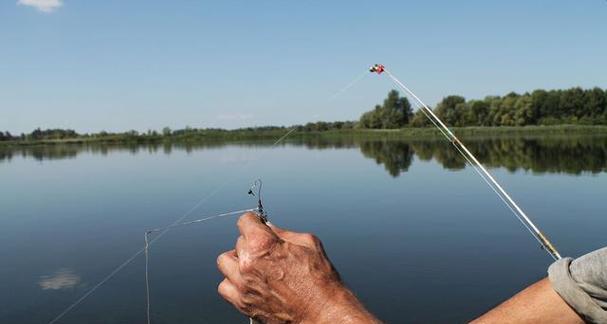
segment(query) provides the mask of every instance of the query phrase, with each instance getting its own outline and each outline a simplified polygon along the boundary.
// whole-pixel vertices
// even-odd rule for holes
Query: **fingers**
[[[259,216],[251,212],[247,212],[240,217],[237,223],[240,233],[246,238],[262,235],[268,235],[272,236],[274,235],[267,225],[262,222]]]
[[[239,236],[236,243],[235,248],[236,257],[240,259],[241,258],[245,258],[247,254],[246,249],[246,241],[244,237],[243,236]]]
[[[320,242],[318,238],[312,234],[308,233],[299,233],[283,229],[276,226],[268,222],[267,225],[277,234],[279,238],[290,243],[314,249],[319,248]]]
[[[227,301],[232,304],[236,307],[240,309],[240,293],[234,284],[229,281],[228,279],[224,279],[218,286],[218,293]]]
[[[280,240],[276,234],[265,224],[261,221],[257,215],[253,213],[246,213],[241,216],[237,224],[242,237],[245,244],[241,245],[242,249],[237,249],[238,256],[240,257],[242,251],[246,250],[250,255],[255,256],[261,254],[269,249]]]
[[[228,280],[237,286],[241,283],[242,279],[239,270],[239,265],[235,250],[231,250],[224,253],[220,255],[217,259],[217,264],[220,271]]]

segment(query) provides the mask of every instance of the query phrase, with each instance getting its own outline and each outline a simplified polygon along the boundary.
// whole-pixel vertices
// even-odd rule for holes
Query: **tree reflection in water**
[[[463,141],[478,159],[488,167],[504,168],[512,172],[522,170],[538,173],[564,173],[578,175],[584,172],[598,173],[607,171],[607,136],[539,137],[522,137],[486,138],[464,138]],[[451,145],[443,139],[413,140],[391,139],[366,139],[361,136],[334,136],[330,137],[306,135],[292,138],[282,145],[301,146],[310,149],[359,149],[364,157],[372,159],[378,164],[382,165],[391,176],[396,177],[403,172],[407,172],[416,155],[422,161],[436,160],[446,169],[455,170],[462,169],[466,167],[463,159]],[[199,143],[163,143],[140,145],[76,144],[45,145],[0,147],[0,163],[9,161],[15,157],[32,158],[39,161],[57,159],[75,158],[79,154],[84,152],[94,154],[106,155],[112,152],[129,152],[134,155],[142,152],[171,154],[172,150],[184,150],[188,152],[209,148],[226,146],[257,147],[269,147],[273,141],[254,141],[234,143],[219,142]]]
[[[375,159],[377,164],[383,164],[387,172],[394,177],[399,176],[401,172],[407,172],[413,160],[414,153],[411,145],[408,143],[400,141],[370,141],[360,143],[360,150],[365,157]]]

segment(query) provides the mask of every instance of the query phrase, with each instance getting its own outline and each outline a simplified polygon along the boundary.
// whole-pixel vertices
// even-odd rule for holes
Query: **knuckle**
[[[302,239],[307,242],[315,245],[319,243],[320,241],[318,237],[311,233],[303,233],[302,235]]]
[[[239,293],[246,292],[247,290],[247,286],[244,282],[240,281],[235,281],[233,284],[237,291],[241,292]]]
[[[239,269],[241,273],[249,273],[253,272],[256,266],[254,261],[252,260],[242,260],[239,264]]]
[[[273,238],[268,236],[269,235],[257,235],[259,236],[252,237],[250,240],[250,245],[258,249],[264,249],[269,247],[274,243],[274,239]]]
[[[245,239],[244,236],[240,235],[237,239],[236,245],[243,245],[245,243]]]
[[[246,222],[250,221],[252,217],[256,217],[254,213],[250,212],[247,212],[240,216],[240,217],[237,223],[239,227],[240,226],[241,226]]]
[[[245,246],[245,240],[243,236],[239,236],[236,242],[236,253],[238,253],[241,248],[242,250]]]
[[[248,211],[244,213],[243,216],[244,217],[250,218],[252,217],[256,218],[257,217],[255,213],[251,211]]]

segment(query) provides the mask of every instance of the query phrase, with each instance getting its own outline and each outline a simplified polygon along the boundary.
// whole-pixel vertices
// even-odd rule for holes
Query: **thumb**
[[[313,235],[309,233],[300,233],[287,230],[279,227],[270,222],[267,222],[268,227],[281,239],[290,243],[314,249],[317,247],[317,243],[318,239]]]

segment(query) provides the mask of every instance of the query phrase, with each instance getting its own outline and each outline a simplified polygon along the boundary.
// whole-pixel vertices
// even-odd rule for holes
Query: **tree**
[[[31,138],[35,140],[40,139],[42,139],[42,132],[40,128],[36,128],[31,134]]]
[[[435,112],[439,118],[440,118],[449,126],[459,126],[460,122],[460,117],[458,111],[461,112],[461,107],[457,110],[457,106],[461,104],[465,104],[465,98],[460,96],[447,96],[436,106]]]
[[[388,129],[400,128],[406,126],[409,122],[412,116],[412,112],[410,103],[406,97],[400,97],[399,93],[395,90],[391,90],[382,105],[376,105],[374,110],[364,113],[359,120],[359,126],[363,128]]]
[[[382,124],[381,107],[382,106],[376,105],[374,110],[364,113],[361,117],[359,123],[360,127],[363,128],[377,129],[382,128]]]
[[[391,90],[388,94],[388,97],[384,101],[382,108],[384,117],[382,120],[382,124],[383,128],[397,128],[405,126],[409,121],[412,114],[411,105],[406,97],[400,97],[399,93],[395,90]]]
[[[432,126],[432,125],[430,121],[421,109],[419,109],[414,113],[412,119],[411,117],[410,125],[413,127],[427,127]]]
[[[475,100],[468,103],[469,108],[466,119],[467,125],[476,126],[488,126],[489,105],[486,101],[480,100]]]
[[[162,131],[163,136],[171,136],[172,132],[170,128],[168,127],[164,127]]]
[[[606,110],[607,102],[607,96],[604,94],[602,89],[596,87],[592,89],[585,92],[584,103],[584,108],[585,114],[593,119],[593,120],[601,117]]]
[[[535,118],[533,109],[532,100],[530,96],[527,95],[525,96],[518,97],[514,105],[514,122],[516,126],[522,126],[532,124]]]

